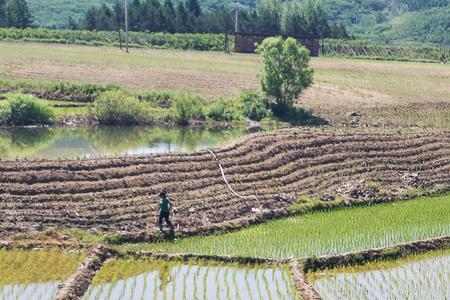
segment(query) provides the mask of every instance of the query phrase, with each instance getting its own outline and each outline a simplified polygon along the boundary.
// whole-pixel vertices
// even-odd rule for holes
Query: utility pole
[[[126,52],[129,53],[129,43],[128,26],[128,0],[124,0],[125,2],[124,8],[125,12],[125,36]]]
[[[239,30],[238,18],[239,12],[239,3],[240,2],[236,1],[235,12],[235,32],[236,34]]]

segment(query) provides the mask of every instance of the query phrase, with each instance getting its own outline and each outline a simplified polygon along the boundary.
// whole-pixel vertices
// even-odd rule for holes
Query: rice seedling
[[[102,299],[107,295],[108,299],[140,299],[142,295],[152,295],[153,299],[295,299],[290,286],[291,285],[289,275],[285,274],[286,270],[280,267],[257,266],[251,267],[232,264],[222,264],[207,262],[196,263],[192,261],[185,263],[173,263],[161,261],[127,259],[118,261],[109,260],[96,276],[84,299]],[[112,277],[116,281],[111,281]],[[119,273],[114,275],[110,273]]]
[[[406,202],[363,207],[356,207],[327,212],[318,212],[296,217],[273,221],[236,232],[215,236],[190,238],[171,243],[125,245],[122,249],[140,249],[163,250],[172,252],[262,257],[287,258],[294,257],[298,258],[341,253],[346,252],[386,246],[399,243],[446,235],[450,234],[450,194],[438,197],[424,198]]]
[[[396,261],[384,261],[372,263],[363,266],[343,268],[335,270],[329,270],[322,273],[314,274],[309,274],[309,278],[324,299],[446,299],[450,293],[450,270],[448,267],[450,264],[450,253],[448,250],[430,254],[412,256]]]
[[[0,299],[37,299],[41,300],[48,299],[52,299],[56,294],[60,283],[73,273],[83,258],[85,254],[74,252],[68,253],[55,250],[49,251],[30,251],[20,250],[14,251],[0,250]]]

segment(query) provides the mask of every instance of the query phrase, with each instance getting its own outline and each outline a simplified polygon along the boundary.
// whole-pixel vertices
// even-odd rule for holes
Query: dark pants
[[[171,224],[169,217],[170,217],[170,212],[160,212],[159,219],[159,224],[161,228],[163,223],[163,218],[169,226],[172,226],[172,222]]]

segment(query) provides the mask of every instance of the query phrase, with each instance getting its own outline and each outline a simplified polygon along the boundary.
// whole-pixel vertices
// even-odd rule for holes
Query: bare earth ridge
[[[99,231],[136,233],[157,231],[156,220],[158,212],[158,194],[161,189],[167,189],[176,204],[174,220],[180,231],[188,229],[192,230],[255,217],[252,208],[258,208],[256,200],[242,200],[232,194],[225,184],[217,164],[209,152],[204,151],[193,154],[182,154],[58,161],[22,161],[2,160],[0,166],[0,236],[19,232],[40,231],[50,227],[92,229]],[[347,198],[369,198],[373,196],[369,187],[374,181],[382,186],[385,194],[394,196],[406,190],[439,186],[450,186],[450,133],[410,134],[394,134],[344,133],[316,130],[290,129],[275,132],[252,135],[234,144],[214,151],[224,168],[227,178],[234,189],[242,195],[257,194],[264,211],[287,210],[296,200],[296,196],[303,195],[325,199],[331,195]]]

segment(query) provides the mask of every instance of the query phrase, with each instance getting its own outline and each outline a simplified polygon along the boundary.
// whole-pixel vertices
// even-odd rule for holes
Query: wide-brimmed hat
[[[160,197],[164,197],[167,196],[167,191],[166,190],[162,190],[159,195]]]

